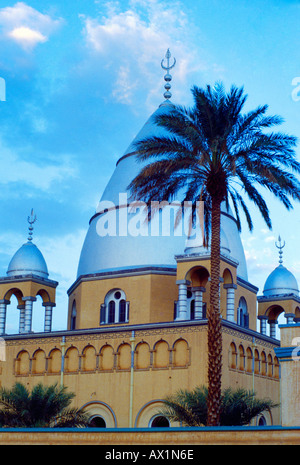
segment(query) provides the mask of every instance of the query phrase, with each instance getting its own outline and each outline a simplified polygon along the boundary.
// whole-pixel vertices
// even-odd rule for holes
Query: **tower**
[[[150,117],[119,160],[101,198],[96,211],[90,220],[88,229],[81,253],[76,280],[68,291],[69,298],[68,329],[93,328],[108,324],[127,323],[131,324],[170,321],[178,319],[189,319],[190,310],[185,310],[185,295],[189,287],[205,287],[199,284],[188,284],[189,280],[177,273],[183,262],[202,259],[207,262],[210,252],[191,240],[183,222],[175,229],[174,219],[178,205],[174,202],[158,210],[151,222],[147,222],[143,203],[131,203],[128,185],[141,169],[143,164],[135,157],[135,142],[150,136],[161,136],[165,132],[154,122],[157,116],[170,112],[174,107],[171,98],[171,69],[175,66],[176,60],[171,61],[171,54],[168,49],[166,55],[161,64],[162,68],[166,70],[164,100]],[[229,304],[230,321],[236,321],[233,308],[235,296],[242,295],[240,291],[235,292],[238,283],[251,294],[250,299],[256,298],[256,288],[245,284],[248,280],[246,262],[243,248],[235,219],[231,211],[223,206],[221,218],[222,234],[222,250],[226,256],[225,263],[229,263],[230,272],[224,265],[225,280],[223,290],[227,297]],[[198,304],[209,295],[202,290],[195,289]],[[254,314],[251,327],[256,327]],[[206,266],[206,274],[210,272]],[[245,315],[249,315],[246,308]],[[114,296],[123,296],[118,299]],[[229,277],[231,273],[235,278]]]
[[[270,336],[275,337],[278,316],[283,312],[286,319],[286,323],[288,324],[299,321],[300,313],[300,302],[298,285],[295,277],[287,268],[283,266],[283,261],[282,257],[283,253],[283,249],[285,246],[285,242],[282,243],[280,236],[275,244],[279,251],[279,264],[271,273],[266,280],[263,291],[263,296],[258,296],[258,318],[260,321],[260,330],[262,334],[267,334],[267,322],[270,326]]]
[[[52,309],[56,306],[55,299],[56,288],[58,283],[48,278],[49,274],[46,262],[40,250],[32,241],[33,229],[33,225],[37,218],[32,209],[31,213],[28,217],[28,240],[16,251],[9,264],[7,271],[7,276],[0,278],[0,336],[5,334],[7,308],[8,308],[12,295],[16,296],[18,303],[18,309],[20,310],[19,325],[19,333],[30,333],[32,330],[32,321],[33,305],[36,300],[37,296],[41,296],[45,310],[44,331],[47,332],[51,331],[52,321]]]

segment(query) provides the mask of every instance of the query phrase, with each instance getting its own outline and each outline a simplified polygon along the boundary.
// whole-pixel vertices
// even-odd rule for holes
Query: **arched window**
[[[129,302],[126,301],[126,296],[124,292],[120,289],[115,289],[110,291],[109,291],[105,298],[104,302],[101,306],[100,313],[100,324],[104,324],[127,323],[129,320]]]
[[[126,322],[126,301],[123,299],[121,299],[119,305],[119,322]]]
[[[241,297],[239,301],[238,310],[238,324],[243,327],[248,328],[249,326],[249,317],[246,300],[245,299],[244,297]]]
[[[108,323],[114,323],[115,321],[115,302],[114,300],[110,300],[108,304]]]
[[[76,308],[76,302],[74,299],[72,306],[71,317],[70,324],[70,328],[71,330],[75,330],[76,328],[76,317],[77,313]]]
[[[259,418],[258,422],[258,426],[266,426],[267,424],[267,422],[264,416],[263,415]]]
[[[156,415],[150,419],[149,425],[151,428],[162,427],[170,427],[170,423],[168,419],[165,417],[161,415]]]
[[[91,417],[89,421],[88,426],[94,428],[106,428],[106,423],[103,417],[99,415],[95,415]]]

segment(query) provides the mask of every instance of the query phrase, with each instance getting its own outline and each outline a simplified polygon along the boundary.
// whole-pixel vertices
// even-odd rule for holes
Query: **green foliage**
[[[239,426],[248,425],[253,418],[265,411],[278,406],[269,399],[260,399],[256,398],[256,394],[252,391],[241,388],[235,390],[228,388],[222,392],[220,410],[220,426]],[[171,421],[178,422],[185,426],[205,426],[207,423],[207,402],[208,390],[205,386],[195,387],[192,391],[186,390],[180,390],[176,393],[167,397],[164,400],[164,406],[160,413],[165,416]]]
[[[63,386],[58,388],[57,384],[46,386],[42,384],[35,385],[30,393],[22,383],[16,383],[12,389],[0,389],[0,427],[62,427],[87,426],[87,416],[75,408],[68,408],[75,394],[70,392],[66,392],[67,388]]]
[[[228,205],[231,200],[236,215],[237,225],[241,229],[240,209],[244,214],[251,231],[254,225],[244,198],[247,198],[256,205],[270,229],[271,223],[268,207],[260,191],[262,187],[271,192],[288,210],[292,208],[291,200],[300,200],[300,185],[299,181],[300,165],[296,158],[295,150],[297,139],[293,136],[279,132],[273,132],[272,128],[281,124],[284,120],[279,116],[270,116],[266,114],[268,106],[264,105],[246,113],[242,113],[247,99],[243,89],[232,86],[228,93],[221,83],[216,83],[214,87],[199,88],[195,85],[192,89],[195,106],[188,108],[176,105],[168,107],[168,111],[154,115],[154,123],[163,130],[165,135],[159,137],[153,136],[138,141],[135,145],[137,159],[143,163],[140,172],[132,181],[129,186],[132,198],[149,203],[153,201],[173,200],[190,201],[195,205],[198,200],[205,200],[205,223],[207,239],[209,234],[211,203],[213,198]]]

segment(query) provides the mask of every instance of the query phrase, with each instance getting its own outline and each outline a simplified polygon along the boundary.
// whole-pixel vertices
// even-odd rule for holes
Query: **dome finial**
[[[285,242],[284,240],[282,245],[280,234],[278,237],[278,243],[280,244],[277,244],[277,242],[275,242],[275,246],[279,249],[279,263],[281,266],[283,262],[282,257],[283,253],[282,250],[285,246]]]
[[[31,213],[30,216],[28,216],[27,220],[29,224],[28,230],[29,229],[28,241],[30,242],[32,241],[33,229],[33,225],[37,219],[36,214],[35,216],[34,211],[35,210],[31,209]]]
[[[166,100],[170,99],[172,95],[170,91],[171,86],[170,82],[172,79],[172,77],[169,72],[175,65],[176,64],[176,60],[177,59],[173,58],[174,62],[170,67],[170,62],[171,54],[169,48],[168,49],[164,58],[162,59],[161,64],[162,69],[166,70],[167,72],[164,77],[164,79],[166,82],[165,86],[166,91],[164,94],[164,96]],[[164,62],[166,58],[167,64],[167,66],[164,65]]]

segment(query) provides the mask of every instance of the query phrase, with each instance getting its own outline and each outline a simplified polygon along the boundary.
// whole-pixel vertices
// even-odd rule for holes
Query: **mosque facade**
[[[142,204],[131,204],[127,187],[142,167],[135,157],[133,144],[137,140],[161,132],[153,123],[153,115],[172,109],[170,89],[169,58],[167,64],[165,100],[148,120],[127,150],[120,158],[99,202],[96,212],[91,218],[79,260],[77,278],[68,290],[69,304],[67,330],[52,331],[52,314],[56,309],[56,290],[58,283],[50,279],[46,263],[42,254],[33,241],[32,233],[35,217],[32,211],[29,219],[29,237],[11,259],[5,276],[0,278],[0,380],[1,386],[8,388],[19,381],[29,388],[41,382],[47,385],[60,382],[75,394],[74,406],[88,412],[91,426],[108,427],[140,427],[175,426],[159,413],[164,397],[183,388],[191,389],[207,383],[207,324],[206,313],[210,292],[210,248],[203,246],[199,225],[187,233],[183,218],[178,229],[174,225],[176,204],[169,204],[159,211],[151,222],[146,222]],[[248,280],[246,260],[236,221],[231,211],[224,207],[221,216],[221,249],[220,304],[222,317],[223,356],[222,387],[253,389],[260,398],[270,397],[276,404],[281,401],[279,360],[282,356],[280,342],[276,337],[276,327],[279,314],[284,313],[288,325],[297,327],[300,316],[300,302],[298,285],[293,275],[283,266],[282,255],[283,243],[279,240],[280,264],[267,278],[262,296],[258,296],[258,288]],[[19,317],[19,333],[11,335],[6,334],[6,317],[13,294],[18,301]],[[32,332],[32,316],[36,299],[41,297],[45,311],[44,332]],[[254,419],[254,425],[277,425],[281,423],[280,409],[276,408]]]

